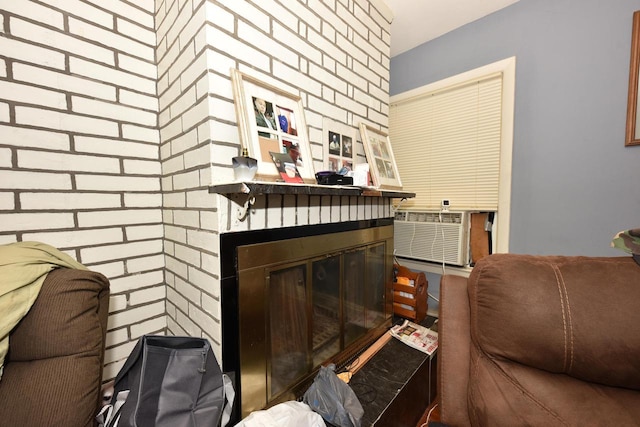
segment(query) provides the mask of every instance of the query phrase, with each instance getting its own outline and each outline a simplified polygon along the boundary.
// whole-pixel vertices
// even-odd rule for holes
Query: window
[[[509,227],[515,69],[515,58],[513,57],[391,97],[389,133],[404,189],[416,193],[416,197],[402,203],[402,209],[421,210],[439,210],[443,199],[450,200],[451,210],[480,211],[492,211],[497,213],[494,231],[495,252],[507,252]]]

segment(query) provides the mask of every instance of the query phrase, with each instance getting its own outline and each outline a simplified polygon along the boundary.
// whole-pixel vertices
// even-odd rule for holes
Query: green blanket
[[[5,359],[9,346],[9,335],[12,330],[27,313],[36,299],[48,272],[59,267],[89,270],[66,254],[51,246],[37,242],[19,242],[0,246],[0,378],[1,378]]]

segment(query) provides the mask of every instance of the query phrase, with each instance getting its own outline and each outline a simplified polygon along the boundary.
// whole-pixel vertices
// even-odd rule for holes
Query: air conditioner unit
[[[397,211],[395,215],[394,228],[394,249],[397,256],[432,262],[444,263],[459,266],[466,266],[469,262],[468,224],[469,212],[411,211]]]

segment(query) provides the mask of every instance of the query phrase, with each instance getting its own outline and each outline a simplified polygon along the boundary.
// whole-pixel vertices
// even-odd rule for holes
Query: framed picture
[[[324,157],[324,168],[328,171],[337,172],[345,168],[352,172],[356,163],[356,136],[357,132],[356,128],[337,122],[325,117],[323,120],[323,135]]]
[[[640,145],[640,109],[638,93],[638,88],[640,68],[640,10],[633,13],[632,37],[631,44],[630,67],[629,87],[625,146]]]
[[[242,147],[247,149],[250,156],[256,159],[258,164],[256,179],[270,181],[282,181],[282,176],[274,161],[273,153],[289,154],[303,182],[315,183],[315,175],[302,103],[300,96],[288,92],[232,68],[231,75],[238,126]]]
[[[370,171],[374,186],[385,189],[402,189],[402,185],[390,142],[388,134],[363,123],[360,123],[360,129],[361,137],[363,142]]]

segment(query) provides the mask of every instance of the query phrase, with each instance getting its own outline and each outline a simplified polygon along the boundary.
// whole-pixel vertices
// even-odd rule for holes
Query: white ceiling
[[[476,20],[514,3],[519,0],[386,0],[394,15],[391,27],[391,53],[392,57],[409,50],[425,42],[438,37],[454,29]]]

